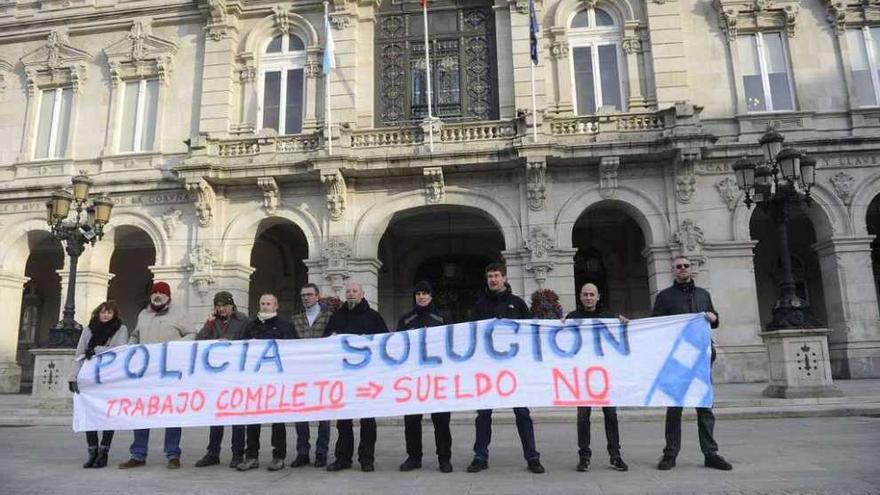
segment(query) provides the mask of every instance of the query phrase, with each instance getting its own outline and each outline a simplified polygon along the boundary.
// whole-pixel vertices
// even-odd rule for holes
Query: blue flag
[[[323,74],[327,74],[336,67],[336,63],[334,51],[335,51],[335,45],[330,24],[328,15],[325,6],[325,47],[323,57]]]
[[[531,60],[534,65],[538,65],[538,32],[539,28],[535,8],[534,0],[529,0],[530,33],[530,50]]]

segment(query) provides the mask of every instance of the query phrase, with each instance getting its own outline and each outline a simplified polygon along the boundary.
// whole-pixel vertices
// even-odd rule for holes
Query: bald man
[[[364,297],[363,287],[359,283],[351,281],[346,284],[345,289],[346,302],[330,319],[325,330],[325,336],[337,334],[354,334],[359,335],[384,333],[388,331],[386,324],[381,315],[370,307],[368,302]],[[335,448],[335,461],[326,467],[328,471],[338,471],[351,468],[354,446],[353,423],[351,419],[337,420],[338,437]],[[358,450],[358,460],[363,472],[374,472],[374,460],[376,437],[376,422],[374,418],[360,418],[360,442]]]

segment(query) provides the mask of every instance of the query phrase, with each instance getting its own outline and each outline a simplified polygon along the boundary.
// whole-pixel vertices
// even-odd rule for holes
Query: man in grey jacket
[[[185,313],[171,306],[171,290],[168,284],[160,281],[153,284],[150,293],[150,304],[140,312],[135,330],[130,334],[128,344],[151,344],[182,340],[195,340],[196,331],[188,321]],[[150,429],[139,429],[134,431],[134,440],[130,448],[130,459],[122,463],[117,467],[124,469],[139,467],[144,465],[147,454]],[[164,452],[166,456],[168,469],[179,469],[181,450],[179,446],[182,428],[165,428]]]

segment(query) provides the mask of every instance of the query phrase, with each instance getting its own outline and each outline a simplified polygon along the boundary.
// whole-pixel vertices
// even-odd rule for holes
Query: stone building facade
[[[171,282],[174,303],[188,305],[195,326],[208,314],[214,290],[230,290],[244,310],[265,290],[279,293],[285,313],[296,309],[298,288],[309,280],[338,295],[347,279],[364,283],[367,297],[391,322],[411,305],[411,284],[423,277],[435,282],[437,299],[464,320],[487,261],[506,259],[513,292],[524,296],[543,286],[558,291],[566,309],[574,308],[576,282],[595,281],[608,305],[634,317],[649,316],[653,294],[671,283],[670,257],[681,252],[699,264],[698,283],[711,290],[719,311],[717,381],[765,381],[767,355],[760,334],[775,301],[779,270],[773,228],[760,208],[746,209],[730,168],[735,158],[761,155],[756,141],[771,125],[819,162],[812,206],[798,209],[791,217],[792,256],[799,293],[829,328],[832,365],[836,378],[880,377],[877,234],[880,222],[880,2],[866,0],[537,0],[539,51],[534,83],[537,112],[532,111],[528,2],[524,0],[430,0],[434,121],[426,120],[425,57],[420,7],[417,0],[333,0],[329,7],[337,67],[324,75],[324,4],[315,1],[211,0],[13,0],[0,3],[0,301],[0,392],[14,392],[33,379],[27,349],[44,344],[48,328],[57,320],[68,274],[61,246],[48,235],[44,203],[53,190],[68,186],[73,175],[84,170],[117,202],[107,235],[79,259],[76,305],[79,322],[107,295],[121,302],[123,315],[132,324],[152,278]],[[333,126],[325,125],[328,102]]]

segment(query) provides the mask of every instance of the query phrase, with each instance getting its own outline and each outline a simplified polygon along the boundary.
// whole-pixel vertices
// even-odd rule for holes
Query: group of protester
[[[345,303],[338,308],[320,303],[320,288],[308,282],[299,291],[304,309],[289,321],[279,318],[277,296],[264,293],[259,300],[259,310],[253,319],[238,311],[232,295],[224,290],[215,294],[213,311],[198,333],[191,329],[187,315],[172,304],[170,285],[157,281],[151,288],[149,305],[139,314],[135,328],[130,332],[120,319],[118,308],[112,300],[102,303],[93,312],[88,326],[83,329],[69,379],[71,392],[78,393],[77,376],[84,360],[115,346],[129,344],[152,344],[178,340],[319,338],[337,334],[377,334],[389,331],[383,317],[367,303],[362,286],[354,281],[345,285]],[[627,318],[601,306],[597,285],[586,282],[579,290],[580,308],[565,315],[553,291],[537,291],[532,297],[532,308],[510,291],[505,264],[493,263],[485,268],[486,284],[475,305],[472,319],[587,318],[618,318],[625,323]],[[702,312],[714,330],[720,323],[707,290],[694,286],[692,265],[686,257],[673,259],[674,284],[657,294],[652,315],[657,316]],[[353,419],[336,420],[337,434],[333,461],[328,464],[330,421],[319,421],[314,466],[336,471],[352,468],[354,452]],[[419,281],[413,288],[414,308],[399,318],[396,331],[441,326],[449,321],[433,303],[433,289],[428,281]],[[230,467],[244,472],[259,467],[261,424],[232,426]],[[707,467],[728,471],[733,467],[720,455],[713,436],[714,418],[711,408],[697,408],[699,442]],[[474,458],[466,470],[472,474],[487,469],[492,431],[492,409],[478,410],[475,425]],[[515,407],[516,426],[529,472],[543,473],[529,407]],[[402,472],[422,468],[422,414],[412,414],[404,417],[407,459],[398,467]],[[681,407],[668,407],[665,427],[666,445],[657,469],[668,470],[674,467],[681,445]],[[452,473],[450,412],[431,413],[440,472]],[[359,466],[363,472],[375,471],[376,418],[360,418]],[[604,423],[611,468],[620,471],[629,470],[621,455],[616,407],[603,407]],[[577,408],[578,471],[589,471],[592,452],[590,448],[590,407]],[[89,456],[84,468],[106,467],[114,431],[104,431],[99,445],[97,431],[86,432]],[[285,423],[271,424],[272,460],[267,467],[271,472],[284,469],[287,456],[287,437]],[[129,459],[117,466],[123,470],[145,465],[150,429],[135,430]],[[296,456],[290,464],[294,469],[311,464],[309,422],[296,422]],[[219,464],[224,426],[211,426],[206,454],[194,464],[197,468]],[[165,428],[164,451],[169,469],[179,469],[181,428]]]

